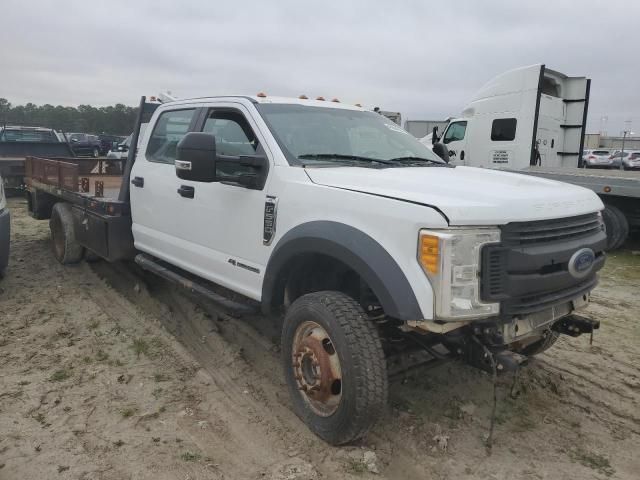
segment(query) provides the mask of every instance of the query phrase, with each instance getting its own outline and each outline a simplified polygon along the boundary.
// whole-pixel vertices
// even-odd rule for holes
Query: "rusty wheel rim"
[[[314,413],[324,417],[330,416],[337,410],[342,398],[342,378],[340,361],[333,342],[326,330],[316,322],[306,321],[298,327],[294,336],[292,354],[292,364],[295,380],[303,398]]]

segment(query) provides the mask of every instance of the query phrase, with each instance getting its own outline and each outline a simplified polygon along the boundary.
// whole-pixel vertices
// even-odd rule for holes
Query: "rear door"
[[[181,106],[170,109],[165,109],[159,114],[146,144],[141,144],[145,149],[138,152],[131,173],[131,183],[130,192],[135,246],[139,249],[180,265],[184,257],[185,245],[182,239],[186,233],[180,231],[179,225],[183,225],[188,211],[184,211],[185,205],[179,201],[177,192],[178,184],[174,166],[177,144],[195,125],[199,111],[196,107]]]
[[[468,154],[466,150],[466,139],[467,121],[453,121],[448,126],[442,137],[442,143],[446,146],[449,151],[450,158],[450,162],[455,165],[465,165]]]

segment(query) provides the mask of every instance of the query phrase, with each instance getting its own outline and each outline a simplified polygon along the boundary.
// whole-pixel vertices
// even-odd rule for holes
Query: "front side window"
[[[491,141],[514,141],[516,134],[517,119],[513,118],[506,118],[504,119],[494,119],[492,123],[491,136]]]
[[[216,140],[216,151],[217,155],[239,156],[255,155],[259,144],[257,139],[246,119],[240,112],[233,110],[214,110],[209,115],[204,124],[203,131],[214,135]],[[223,178],[226,176],[236,176],[246,173],[254,173],[255,171],[251,167],[239,165],[237,162],[218,162],[216,170],[216,174]]]
[[[148,143],[146,154],[148,160],[155,162],[173,164],[176,158],[176,148],[178,143],[185,135],[188,131],[195,111],[195,109],[166,111],[160,114]]]
[[[259,104],[258,108],[290,162],[302,162],[306,164],[314,161],[313,156],[319,161],[338,163],[346,161],[345,157],[359,157],[369,159],[389,161],[416,157],[430,160],[434,163],[443,163],[437,156],[410,134],[389,119],[376,113],[358,110],[288,104]]]
[[[467,124],[466,120],[461,122],[455,122],[450,124],[447,130],[444,135],[443,142],[445,145],[453,141],[459,141],[464,139],[466,131]]]

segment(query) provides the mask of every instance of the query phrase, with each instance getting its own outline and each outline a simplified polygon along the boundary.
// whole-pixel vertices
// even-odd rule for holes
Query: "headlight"
[[[500,241],[500,233],[498,229],[479,228],[473,229],[423,230],[419,234],[418,260],[431,283],[435,294],[435,318],[440,320],[487,317],[499,313],[499,303],[483,303],[480,299],[480,254],[482,246],[489,243],[496,243]]]

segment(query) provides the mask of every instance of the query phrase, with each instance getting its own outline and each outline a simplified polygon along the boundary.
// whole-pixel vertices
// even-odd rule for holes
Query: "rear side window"
[[[497,119],[493,120],[491,132],[491,141],[514,141],[516,134],[517,119],[513,118],[506,118],[504,119]]]
[[[640,159],[640,152],[633,152],[630,157],[630,159],[636,160],[634,159]]]
[[[178,143],[185,135],[188,131],[196,109],[189,109],[187,110],[176,110],[163,112],[159,117],[155,125],[148,144],[146,154],[148,160],[155,162],[173,164],[176,158],[176,148]]]
[[[450,124],[446,131],[443,139],[443,143],[447,144],[453,141],[459,141],[464,139],[467,125],[466,121],[461,122],[455,122]]]
[[[595,150],[591,152],[591,154],[600,156],[609,155],[609,151],[605,150]]]

